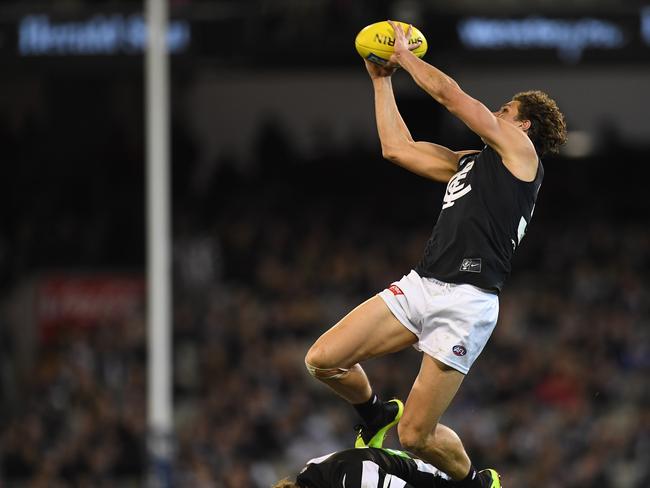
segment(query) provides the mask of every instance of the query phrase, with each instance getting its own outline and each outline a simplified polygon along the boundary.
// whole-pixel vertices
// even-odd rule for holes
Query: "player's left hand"
[[[421,41],[411,44],[409,44],[412,34],[412,25],[409,25],[407,32],[405,33],[400,24],[390,20],[387,21],[393,28],[395,35],[394,52],[389,61],[394,64],[399,64],[399,57],[406,52],[412,51],[420,46]]]

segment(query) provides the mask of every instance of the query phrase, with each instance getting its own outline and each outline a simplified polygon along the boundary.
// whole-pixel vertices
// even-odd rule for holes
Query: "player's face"
[[[499,111],[493,112],[495,116],[502,119],[517,125],[517,118],[518,114],[519,102],[517,101],[511,101],[499,107]]]

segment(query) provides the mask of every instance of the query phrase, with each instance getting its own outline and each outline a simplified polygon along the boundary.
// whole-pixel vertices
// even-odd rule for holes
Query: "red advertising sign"
[[[122,321],[136,314],[143,308],[145,300],[145,283],[143,277],[138,275],[95,274],[89,275],[72,275],[52,275],[43,277],[38,284],[36,290],[36,316],[43,338],[51,337],[58,329],[66,327],[90,327]]]

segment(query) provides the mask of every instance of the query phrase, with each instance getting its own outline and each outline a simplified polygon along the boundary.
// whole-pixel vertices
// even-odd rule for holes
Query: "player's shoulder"
[[[504,172],[512,176],[516,180],[525,183],[530,183],[536,180],[541,172],[543,175],[543,169],[540,158],[534,150],[518,157],[505,157],[501,154],[492,146],[486,145],[483,151],[481,151],[480,159],[484,161],[490,161],[494,167],[503,168]]]
[[[381,448],[371,447],[362,447],[360,448],[350,448],[339,451],[332,457],[339,459],[367,459],[365,460],[380,458],[391,458],[396,457],[404,459],[412,459],[411,455],[404,451],[382,447]]]
[[[495,145],[487,144],[486,153],[499,160],[515,178],[527,182],[531,181],[536,175],[539,161],[539,156],[533,143],[529,137],[522,131],[515,131],[510,139],[508,144]]]

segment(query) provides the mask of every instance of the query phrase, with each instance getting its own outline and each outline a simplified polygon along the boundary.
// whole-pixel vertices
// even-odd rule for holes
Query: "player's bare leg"
[[[405,406],[405,411],[398,428],[400,442],[404,448],[416,454],[456,479],[462,479],[470,470],[470,461],[458,436],[449,428],[438,423],[440,418],[456,394],[464,378],[463,374],[445,365],[424,353],[420,371],[413,385]]]
[[[380,297],[376,296],[358,306],[319,338],[306,354],[305,362],[309,372],[354,406],[366,424],[359,432],[355,446],[365,446],[380,447],[387,430],[397,422],[402,414],[403,405],[398,399],[387,402],[377,402],[378,398],[373,393],[368,379],[359,362],[366,359],[401,350],[417,341],[417,337],[400,323],[393,315]]]
[[[315,376],[326,384],[350,403],[360,403],[369,399],[371,390],[367,376],[358,363],[364,360],[401,350],[417,342],[417,337],[400,323],[393,315],[380,297],[375,296],[355,308],[317,340],[308,351],[305,361],[308,366],[317,370]]]
[[[473,476],[477,477],[475,486],[500,486],[496,472],[492,473],[475,471],[459,437],[452,429],[438,422],[456,394],[465,376],[461,373],[445,365],[424,353],[421,368],[407,400],[403,416],[398,426],[399,439],[402,446],[446,473],[458,482]]]

